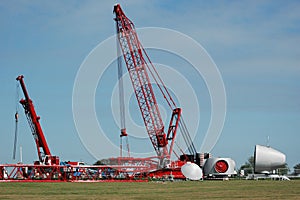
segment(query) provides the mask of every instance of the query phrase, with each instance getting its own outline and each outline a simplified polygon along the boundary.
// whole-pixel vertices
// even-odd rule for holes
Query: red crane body
[[[153,90],[147,70],[152,64],[150,60],[148,59],[149,64],[146,61],[147,55],[144,57],[143,52],[146,53],[139,40],[133,24],[126,16],[122,10],[119,4],[114,6],[116,26],[118,36],[117,36],[130,77],[132,84],[147,131],[153,146],[156,152],[159,157],[169,159],[173,149],[173,146],[177,128],[181,113],[181,108],[175,108],[172,115],[167,135],[164,131],[164,126]],[[168,148],[168,140],[172,140],[170,147]]]
[[[40,163],[49,164],[59,164],[59,158],[56,156],[52,156],[40,124],[39,122],[40,118],[36,113],[32,100],[30,98],[28,93],[23,79],[24,77],[25,76],[21,75],[16,78],[16,80],[20,82],[21,87],[24,94],[25,98],[20,100],[20,103],[23,107],[25,111],[25,114],[27,118],[29,124],[36,144],[39,160]]]

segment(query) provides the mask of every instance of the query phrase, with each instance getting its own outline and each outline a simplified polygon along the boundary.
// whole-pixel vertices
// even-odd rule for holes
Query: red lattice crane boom
[[[177,128],[181,113],[181,109],[176,107],[173,111],[167,135],[164,131],[164,126],[158,107],[157,103],[150,80],[147,70],[151,67],[154,67],[139,40],[133,24],[126,16],[118,3],[114,8],[115,17],[118,39],[132,84],[147,132],[158,157],[169,159],[173,150],[173,146]],[[172,140],[169,146],[168,148],[168,140]]]

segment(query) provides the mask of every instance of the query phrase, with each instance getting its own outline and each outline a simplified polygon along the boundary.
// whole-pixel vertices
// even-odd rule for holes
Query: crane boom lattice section
[[[164,132],[164,127],[150,80],[147,72],[148,64],[145,60],[143,54],[143,48],[138,38],[133,24],[125,15],[118,4],[114,9],[116,16],[115,20],[118,36],[118,38],[123,55],[131,80],[132,84],[138,103],[148,134],[155,150],[158,156],[168,156],[166,135]]]

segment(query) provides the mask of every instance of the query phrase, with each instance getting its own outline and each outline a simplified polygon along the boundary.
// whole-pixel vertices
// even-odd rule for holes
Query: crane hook
[[[16,112],[15,115],[15,121],[18,122],[18,118],[19,118],[18,112]]]

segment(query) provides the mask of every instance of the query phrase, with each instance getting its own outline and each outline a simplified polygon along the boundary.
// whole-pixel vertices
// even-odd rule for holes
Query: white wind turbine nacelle
[[[187,178],[191,180],[198,180],[202,179],[203,175],[202,170],[197,164],[189,162],[186,163],[186,164],[181,167],[181,171],[183,175]]]
[[[255,173],[260,173],[269,172],[273,170],[277,169],[285,165],[286,159],[286,155],[270,147],[260,145],[256,145],[255,147],[254,156],[254,169]]]

